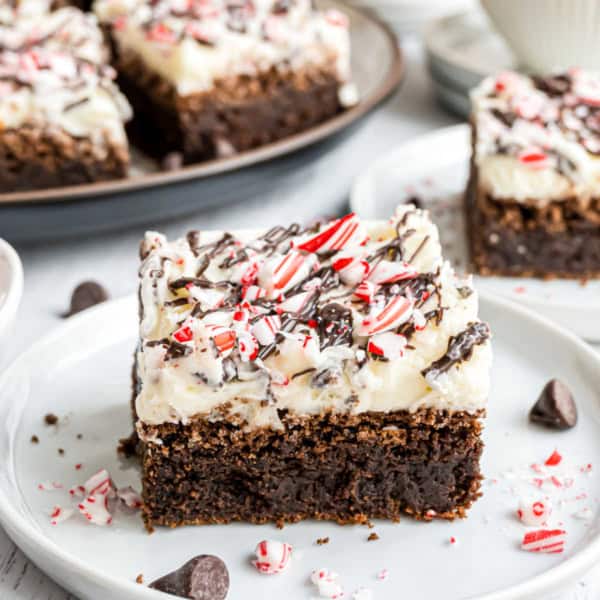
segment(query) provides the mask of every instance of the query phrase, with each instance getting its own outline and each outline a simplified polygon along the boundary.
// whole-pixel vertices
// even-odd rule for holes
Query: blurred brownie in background
[[[5,192],[92,182],[126,176],[129,159],[128,146],[123,123],[130,115],[130,106],[114,84],[115,72],[108,64],[108,52],[95,17],[68,6],[50,13],[28,16],[18,16],[9,24],[0,25],[0,191]]]
[[[96,0],[94,9],[101,22],[109,28],[114,46],[120,85],[132,104],[135,116],[131,126],[132,139],[153,155],[161,157],[170,152],[181,152],[186,163],[230,155],[280,139],[320,123],[358,101],[356,89],[350,82],[350,47],[348,18],[338,11],[317,11],[309,0]]]
[[[510,72],[485,80],[472,94],[472,137],[473,149],[470,181],[467,198],[473,261],[477,272],[486,275],[586,278],[600,276],[600,75],[573,68],[569,72],[544,78],[530,77]]]

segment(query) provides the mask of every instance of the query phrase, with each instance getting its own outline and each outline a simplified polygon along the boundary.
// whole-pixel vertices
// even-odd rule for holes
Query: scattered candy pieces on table
[[[319,596],[324,598],[337,599],[342,597],[344,593],[343,588],[338,581],[339,575],[328,569],[324,568],[314,571],[311,575],[311,581],[317,588]]]
[[[388,569],[384,569],[386,568],[382,569],[377,573],[377,579],[381,581],[383,581],[387,579],[389,575],[389,573]]]
[[[228,593],[230,582],[228,570],[224,562],[218,557],[211,555],[200,555],[193,558],[178,569],[152,582],[149,587],[171,595],[192,600],[224,600]]]
[[[521,502],[517,511],[517,515],[522,523],[528,526],[541,526],[546,524],[551,514],[552,510],[550,501],[545,499],[538,499],[534,500],[528,499],[521,500]]]
[[[539,424],[549,428],[560,430],[570,429],[576,425],[578,416],[577,409],[573,396],[568,387],[563,383],[556,379],[552,379],[545,386],[535,404],[530,411],[529,418],[531,422]]]
[[[271,575],[280,573],[286,569],[289,565],[292,553],[292,547],[286,543],[273,540],[263,540],[257,544],[255,551],[256,557],[252,562],[258,571],[262,573]]]
[[[524,535],[521,545],[521,548],[526,551],[544,553],[562,553],[564,550],[566,535],[566,531],[559,529],[551,530],[539,530],[528,532]]]
[[[142,503],[140,495],[130,486],[119,488],[115,486],[107,470],[102,468],[82,484],[75,485],[68,490],[69,497],[76,502],[74,508],[63,508],[59,506],[55,506],[51,514],[51,524],[55,525],[67,519],[75,513],[75,507],[88,523],[102,526],[111,524],[113,520],[113,513],[115,508],[119,507],[127,511],[136,511],[141,509]],[[42,482],[36,487],[41,491],[50,491],[61,490],[65,487],[59,482]]]

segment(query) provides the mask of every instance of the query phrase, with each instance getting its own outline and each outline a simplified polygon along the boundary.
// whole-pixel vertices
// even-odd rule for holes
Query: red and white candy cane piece
[[[173,30],[168,27],[165,23],[159,22],[151,27],[146,33],[146,37],[148,40],[163,44],[173,44],[176,40],[176,36]]]
[[[518,116],[524,119],[531,120],[539,116],[544,106],[545,102],[544,96],[538,93],[529,93],[515,94],[511,101],[511,105]]]
[[[232,351],[234,347],[236,339],[236,333],[233,329],[220,325],[206,325],[210,337],[214,343],[219,354],[223,357],[228,356]]]
[[[564,549],[566,537],[566,531],[558,529],[552,530],[538,530],[526,533],[522,539],[521,548],[526,551],[542,553],[562,553]]]
[[[140,494],[130,486],[127,486],[122,488],[117,489],[116,494],[119,499],[129,508],[134,509],[140,509],[142,506],[142,500]]]
[[[108,496],[114,489],[114,487],[107,469],[101,469],[87,480],[84,484],[84,491],[86,496],[99,495]]]
[[[281,321],[279,317],[275,315],[263,317],[255,322],[251,329],[252,333],[261,345],[267,345],[273,343],[275,340],[275,336],[281,327]]]
[[[341,250],[352,245],[359,245],[367,239],[367,236],[358,217],[353,212],[347,215],[334,221],[330,224],[321,232],[299,245],[298,249],[313,253],[336,251]]]
[[[193,341],[193,331],[189,325],[184,324],[177,330],[173,333],[173,337],[177,342],[182,343],[188,343]]]
[[[50,515],[50,521],[51,525],[56,525],[69,519],[75,512],[71,509],[58,506],[54,506]]]
[[[418,271],[411,265],[405,262],[394,262],[385,260],[381,260],[375,267],[369,275],[368,280],[376,284],[394,283],[400,281],[414,278],[418,275]]]
[[[421,331],[425,329],[427,325],[427,320],[423,314],[422,311],[418,309],[413,309],[413,320],[414,326],[416,331]]]
[[[407,340],[405,336],[391,332],[384,332],[371,337],[367,345],[368,352],[381,357],[391,360],[397,359],[403,356],[404,350],[407,344]]]
[[[372,282],[368,281],[364,281],[354,290],[354,296],[359,299],[369,304],[373,302],[376,293],[379,288],[377,285]]]
[[[252,562],[259,572],[270,575],[280,573],[286,569],[289,565],[292,553],[292,547],[287,543],[271,540],[263,540],[257,545],[255,550],[256,558]]]
[[[238,348],[242,361],[246,362],[254,360],[257,356],[259,351],[259,344],[257,339],[253,335],[248,332],[243,332],[238,335]]]
[[[242,294],[242,298],[250,302],[263,298],[267,297],[267,290],[261,287],[255,285],[251,285],[244,289]]]
[[[277,310],[279,312],[299,313],[303,310],[307,303],[307,301],[310,297],[314,296],[313,292],[302,292],[284,300],[278,305]]]
[[[358,334],[370,336],[379,333],[395,328],[408,321],[412,314],[413,308],[413,304],[408,298],[401,296],[394,296],[379,313],[368,315],[363,321],[358,330]]]
[[[239,333],[247,330],[249,326],[248,324],[250,316],[250,309],[239,306],[232,312],[232,327]]]
[[[110,525],[113,519],[108,509],[108,499],[106,495],[100,494],[87,496],[83,501],[78,504],[78,508],[80,512],[90,523],[101,526]]]
[[[345,285],[355,286],[362,282],[368,275],[370,271],[370,264],[369,262],[358,257],[339,257],[331,264],[334,270],[339,272],[340,278]]]
[[[292,249],[275,263],[270,265],[272,272],[269,283],[275,295],[286,290],[308,276],[314,263],[314,258],[302,254]],[[263,275],[263,279],[267,279],[268,272]]]
[[[550,501],[545,499],[539,499],[533,500],[529,499],[525,499],[521,501],[517,511],[517,515],[520,521],[527,526],[541,526],[545,525],[552,511]]]
[[[231,273],[230,280],[234,282],[239,283],[245,286],[254,285],[255,283],[261,266],[258,260],[252,259],[248,261],[236,264],[233,268]]]
[[[548,167],[548,155],[538,148],[533,147],[523,150],[518,156],[518,158],[521,163],[533,169],[542,169]]]
[[[327,598],[336,599],[340,598],[344,595],[343,588],[338,581],[338,574],[328,569],[321,569],[314,571],[311,575],[311,582],[316,585],[318,590],[319,596]]]

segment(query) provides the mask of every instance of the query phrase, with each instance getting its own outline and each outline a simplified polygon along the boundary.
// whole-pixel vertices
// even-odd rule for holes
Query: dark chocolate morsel
[[[178,597],[194,600],[225,600],[229,587],[229,575],[226,565],[220,558],[210,555],[199,555],[186,563],[180,568],[152,582],[149,587]]]
[[[556,379],[552,379],[544,387],[537,401],[531,410],[529,416],[531,422],[537,423],[553,429],[563,430],[571,428],[575,426],[578,418],[576,405],[573,397],[568,387],[560,381]]]
[[[161,169],[164,171],[171,171],[179,169],[183,166],[183,154],[179,152],[170,152],[164,156],[161,161]]]
[[[69,311],[63,315],[66,317],[71,316],[81,311],[107,300],[109,296],[104,287],[95,281],[85,281],[77,286],[73,292],[71,298]]]

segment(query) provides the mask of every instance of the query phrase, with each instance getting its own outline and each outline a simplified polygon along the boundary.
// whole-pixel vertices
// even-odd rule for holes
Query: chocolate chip
[[[424,208],[424,204],[423,200],[419,197],[413,195],[406,199],[404,203],[407,204],[412,204],[418,209],[422,209]]]
[[[170,152],[164,156],[161,161],[161,169],[164,171],[171,171],[179,169],[183,166],[183,157],[182,153],[178,152]]]
[[[95,281],[85,281],[77,286],[73,292],[70,303],[70,308],[68,312],[64,314],[64,317],[68,317],[102,302],[108,300],[108,294],[104,287]]]
[[[227,595],[229,587],[229,575],[226,565],[220,558],[210,555],[199,555],[189,561],[180,568],[151,583],[149,587],[169,594],[193,600],[224,600]]]
[[[578,418],[576,405],[573,397],[567,386],[557,379],[552,379],[546,384],[537,401],[531,410],[529,416],[531,422],[537,423],[553,429],[563,430],[571,428],[575,426]]]

